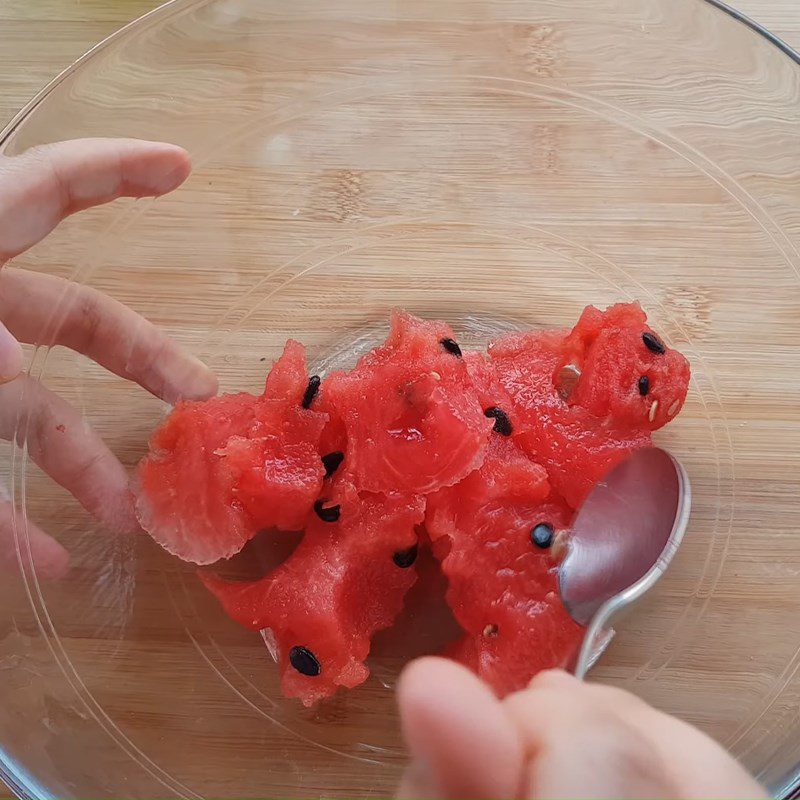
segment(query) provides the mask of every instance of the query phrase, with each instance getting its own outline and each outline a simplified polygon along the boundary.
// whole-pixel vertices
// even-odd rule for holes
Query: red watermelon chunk
[[[320,490],[324,474],[318,444],[327,416],[300,406],[308,383],[303,346],[290,341],[268,377],[265,394],[259,397],[247,394],[226,395],[202,402],[180,402],[150,440],[150,453],[139,465],[137,511],[141,525],[161,546],[184,560],[205,565],[236,554],[262,528],[273,527],[283,530],[300,530]]]
[[[422,521],[425,506],[422,497],[358,494],[349,483],[339,482],[325,502],[325,510],[339,505],[339,520],[324,522],[314,511],[309,517],[302,542],[283,564],[262,580],[250,583],[227,583],[205,575],[202,579],[234,620],[254,630],[266,630],[276,645],[284,693],[309,705],[334,693],[340,687],[353,688],[369,676],[366,660],[374,633],[391,625],[402,608],[405,595],[417,578],[412,559],[417,541],[415,526]]]
[[[318,399],[315,404],[315,409],[320,412],[326,414],[328,419],[320,439],[320,451],[323,455],[340,454],[343,461],[344,453],[347,448],[347,432],[345,424],[338,409],[331,400],[331,394],[328,388],[328,381],[322,383]]]
[[[464,664],[490,685],[500,697],[524,689],[535,675],[544,670],[558,668],[567,669],[577,654],[584,634],[583,628],[573,621],[561,603],[554,586],[541,602],[534,602],[528,597],[512,596],[490,608],[485,617],[495,620],[492,626],[462,637],[446,651],[448,656]],[[497,634],[484,633],[496,628]]]
[[[472,387],[485,414],[500,411],[507,421],[509,429],[506,433],[517,435],[524,430],[523,420],[516,415],[513,400],[501,381],[494,364],[482,353],[471,352],[463,355],[464,360]]]
[[[143,526],[169,551],[201,565],[234,555],[260,529],[304,530],[302,541],[286,561],[257,582],[231,584],[207,575],[202,578],[234,620],[265,635],[277,655],[284,693],[309,705],[368,678],[366,661],[375,632],[392,625],[416,576],[414,564],[418,547],[431,547],[447,580],[447,600],[464,634],[447,652],[474,670],[501,695],[522,688],[539,670],[569,664],[581,641],[582,631],[560,603],[554,542],[566,537],[575,510],[600,479],[632,450],[651,444],[651,433],[676,416],[685,400],[689,377],[689,363],[649,329],[643,310],[635,304],[586,309],[574,329],[513,334],[492,343],[487,354],[462,352],[448,326],[395,312],[387,341],[360,360],[354,370],[308,379],[303,346],[291,341],[268,375],[263,396],[228,395],[200,403],[180,403],[152,438],[150,452],[139,467],[138,511]],[[424,534],[418,542],[415,527],[425,518]]]
[[[452,331],[445,323],[423,321],[402,312],[394,312],[390,332],[385,344],[363,357],[353,371],[332,373],[322,386],[326,401],[344,424],[347,442],[345,465],[351,480],[360,491],[426,493],[455,483],[480,465],[492,426],[471,386],[467,370],[460,354],[456,354]]]
[[[576,326],[565,339],[562,357],[562,363],[578,366],[581,376],[569,398],[570,405],[582,407],[594,415],[617,425],[639,430],[654,431],[663,426],[679,412],[686,398],[689,376],[689,363],[677,350],[667,348],[647,324],[646,314],[637,303],[615,305],[603,312],[591,306],[586,308]]]
[[[545,468],[552,486],[572,508],[577,508],[596,483],[631,450],[650,444],[649,433],[612,428],[601,425],[601,420],[580,407],[570,405],[559,395],[556,384],[566,334],[544,332],[512,335],[493,343],[489,350],[492,363],[502,384],[513,400],[514,411],[519,425],[516,441],[529,457]]]
[[[646,325],[646,318],[639,305],[615,306],[603,313],[589,306],[572,332],[551,331],[514,334],[490,344],[489,353],[500,381],[512,399],[521,425],[519,443],[532,459],[544,466],[554,487],[574,509],[578,507],[597,482],[632,451],[651,444],[650,432],[678,413],[687,393],[689,374],[688,362],[676,351],[667,349]],[[644,335],[654,338],[663,352],[655,353],[645,344]],[[639,381],[647,377],[646,392],[642,394]]]
[[[551,492],[545,470],[530,460],[512,440],[498,436],[493,440],[482,467],[456,486],[443,489],[429,497],[425,524],[448,581],[447,600],[466,634],[449,653],[475,671],[501,695],[522,688],[539,670],[567,665],[582,637],[582,630],[564,611],[558,593],[555,562],[549,546],[542,548],[533,543],[531,533],[538,525],[548,525],[553,534],[568,527],[572,512]]]

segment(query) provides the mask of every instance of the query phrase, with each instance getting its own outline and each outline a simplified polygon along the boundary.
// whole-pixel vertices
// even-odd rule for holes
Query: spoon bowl
[[[666,451],[656,448],[647,448],[636,452],[612,470],[590,494],[576,516],[570,537],[567,554],[559,566],[559,583],[562,600],[570,615],[587,629],[574,670],[577,677],[583,678],[600,651],[603,640],[608,638],[607,626],[612,617],[645,594],[664,573],[680,545],[689,520],[691,505],[691,485],[685,469]]]

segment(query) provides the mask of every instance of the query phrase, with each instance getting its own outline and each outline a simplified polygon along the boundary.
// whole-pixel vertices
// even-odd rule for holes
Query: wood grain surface
[[[125,24],[160,4],[150,0],[13,0],[0,0],[0,128],[4,125],[40,88],[90,47]],[[800,49],[800,4],[794,0],[740,0],[731,4],[764,26],[796,49]]]
[[[592,39],[583,53],[565,52],[548,26],[501,26],[509,75],[547,79],[579,65],[598,96],[657,119],[675,138],[635,124],[618,125],[598,114],[587,124],[577,101],[567,111],[556,96],[500,101],[489,85],[454,89],[456,101],[427,91],[408,104],[402,92],[328,110],[296,133],[294,154],[278,133],[264,145],[241,136],[201,162],[183,197],[143,209],[115,229],[122,252],[105,246],[103,268],[91,282],[152,317],[211,362],[228,389],[262,369],[288,335],[303,336],[317,357],[336,357],[331,331],[367,329],[373,318],[363,310],[403,303],[422,313],[443,314],[480,340],[482,323],[464,310],[483,309],[530,324],[563,324],[588,296],[599,301],[640,294],[638,263],[657,262],[659,273],[643,278],[666,337],[689,350],[698,369],[687,411],[668,441],[697,479],[696,530],[682,550],[680,567],[628,639],[617,647],[602,675],[705,727],[750,763],[769,766],[776,757],[759,723],[769,711],[780,734],[793,723],[797,697],[783,691],[796,671],[796,639],[775,634],[798,629],[796,507],[798,385],[786,365],[796,347],[796,278],[781,259],[793,246],[770,226],[783,220],[797,244],[797,216],[787,213],[798,169],[777,133],[796,121],[775,115],[792,74],[762,95],[747,63],[719,58],[723,88],[707,117],[702,75],[680,86],[654,62],[648,74],[605,82],[591,73]],[[69,658],[128,741],[219,797],[240,791],[268,752],[276,754],[274,794],[352,794],[354,763],[377,752],[395,772],[401,762],[394,732],[385,729],[392,702],[375,682],[363,690],[363,707],[334,702],[316,715],[274,709],[262,683],[262,648],[175,588],[189,586],[191,577],[152,551],[138,580],[152,589],[139,595],[123,636],[109,623],[119,596],[101,593],[90,579],[101,555],[85,551],[76,585],[87,617],[76,622],[72,594],[46,589],[55,624],[70,625]],[[146,0],[0,0],[0,127],[40,88],[95,42],[157,5]],[[230,119],[270,105],[272,86],[254,91],[242,63],[275,66],[294,89],[308,78],[293,73],[291,42],[264,45],[243,33],[238,51],[218,51],[237,97],[215,99],[213,81],[189,56],[181,65],[197,102],[165,121],[177,140],[193,147],[196,121]],[[63,391],[132,464],[161,406],[63,354],[47,363],[48,384]],[[338,69],[359,45],[370,57],[354,69],[380,75],[384,52],[369,49],[382,20],[376,15],[357,29],[335,20],[308,57],[313,72]],[[434,48],[412,21],[388,31],[393,44],[431,58],[493,59],[491,28],[473,20]],[[125,104],[111,85],[97,103],[78,81],[69,87],[77,110],[58,119],[45,115],[19,146],[47,138],[52,130],[83,131],[95,110],[113,133],[126,133]],[[68,275],[114,218],[99,213],[67,227],[21,265]],[[87,741],[108,746],[84,716],[70,716],[22,684],[12,713],[24,718],[34,695],[50,725],[74,725],[82,743],[41,749],[55,764],[80,762]],[[316,760],[262,725],[270,714],[325,749],[368,730],[364,751],[330,762],[325,779]],[[738,8],[800,49],[800,4],[795,0],[739,0]],[[29,494],[32,513],[70,523],[90,549],[81,512],[33,475]],[[770,125],[764,150],[726,143],[715,121],[733,119],[744,104],[765,105],[746,125]],[[143,58],[130,77],[145,110],[150,92],[169,110],[169,88],[155,82]],[[422,170],[405,136],[425,124],[439,137]],[[183,692],[195,676],[197,651],[223,680],[196,694]],[[184,751],[214,752],[232,740],[239,744],[222,769]],[[731,629],[734,614],[764,621],[746,642]],[[431,262],[469,278],[443,289],[430,275]],[[767,526],[769,547],[737,535],[733,525]],[[468,127],[472,119],[505,145],[490,153]],[[686,24],[687,58],[714,45]],[[770,307],[778,334],[748,314],[750,302]],[[698,623],[694,638],[679,641],[675,620],[679,615]],[[594,146],[615,153],[613,170],[585,155]],[[531,259],[563,289],[558,295],[531,274]],[[157,76],[163,40],[142,43]],[[119,748],[118,780],[140,777]],[[656,640],[666,643],[651,662],[636,646]],[[99,797],[116,783],[79,777]],[[672,107],[680,93],[692,123],[683,125]],[[218,18],[196,21],[214,45]],[[522,208],[534,208],[544,225],[530,230]],[[378,154],[363,145],[363,130],[386,147]],[[470,161],[471,184],[453,166],[457,158]],[[736,264],[736,282],[726,279],[714,264]],[[586,188],[607,181],[609,193],[600,201]],[[383,643],[390,672],[398,657],[389,641]],[[466,133],[457,144],[446,138],[453,123]],[[497,209],[488,228],[478,211],[487,205]],[[459,223],[440,219],[451,206],[461,210]],[[719,163],[697,162],[697,152],[715,152]],[[217,313],[214,342],[202,328]],[[175,642],[174,612],[187,628]],[[163,270],[163,252],[170,252],[175,274]],[[69,379],[81,368],[85,383],[78,390]],[[288,26],[289,39],[304,26],[302,18]],[[407,205],[427,221],[408,222]],[[186,275],[192,280],[191,302],[186,302]],[[740,664],[743,651],[762,654]],[[120,410],[131,425],[119,431]],[[102,69],[91,78],[104,88]],[[164,692],[154,696],[153,675]],[[135,132],[150,133],[147,120]]]

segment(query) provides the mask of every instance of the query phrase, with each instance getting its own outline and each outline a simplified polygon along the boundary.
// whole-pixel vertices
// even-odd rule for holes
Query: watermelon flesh
[[[150,440],[150,452],[138,468],[137,512],[141,525],[168,551],[187,561],[202,565],[233,556],[260,530],[270,527],[286,530],[300,530],[321,489],[325,470],[320,459],[318,444],[327,420],[326,415],[302,407],[302,397],[308,385],[304,348],[291,340],[269,375],[263,395],[238,394],[221,396],[203,402],[180,402]]]
[[[323,393],[334,417],[342,420],[346,433],[346,464],[353,483],[361,490],[376,492],[402,491],[423,494],[456,483],[481,464],[493,424],[487,418],[472,386],[463,359],[447,350],[442,342],[454,341],[452,329],[443,323],[418,320],[402,312],[392,314],[390,333],[386,343],[363,357],[351,373],[335,372],[324,382]]]
[[[268,576],[256,582],[228,583],[207,575],[201,577],[233,619],[252,630],[264,630],[275,643],[284,694],[309,705],[343,687],[351,688],[364,681],[370,672],[364,664],[375,632],[390,626],[403,607],[403,599],[417,578],[410,556],[417,542],[415,527],[424,517],[424,500],[420,497],[405,497],[399,494],[373,495],[357,493],[351,483],[343,482],[328,492],[326,502],[339,505],[340,519],[326,523],[313,510],[307,521],[304,538],[292,555]],[[299,661],[302,672],[290,662],[292,651],[302,648],[303,661]]]
[[[651,445],[653,432],[678,414],[685,400],[689,378],[689,364],[675,349],[654,354],[644,343],[643,334],[656,335],[647,327],[645,314],[637,304],[616,305],[604,312],[587,307],[573,331],[550,331],[515,334],[493,342],[489,348],[490,359],[520,421],[520,445],[531,458],[544,466],[554,487],[574,510],[578,507],[599,480],[634,450]],[[647,382],[645,395],[639,388],[643,377]]]
[[[445,651],[480,675],[500,696],[525,686],[539,670],[570,664],[584,632],[568,615],[559,597],[557,562],[576,510],[599,480],[633,450],[650,445],[652,433],[675,417],[686,399],[690,365],[654,333],[637,303],[601,310],[587,307],[573,329],[516,333],[493,341],[486,353],[462,352],[448,326],[395,311],[387,341],[362,358],[350,372],[335,372],[322,381],[308,377],[303,346],[291,341],[270,372],[263,395],[229,395],[198,403],[180,403],[152,437],[150,452],[139,467],[138,509],[142,526],[170,552],[200,565],[233,556],[260,530],[304,531],[302,541],[286,561],[258,581],[231,584],[205,572],[201,577],[234,621],[263,634],[276,654],[284,693],[308,705],[366,680],[372,636],[394,623],[416,578],[414,561],[418,548],[430,547],[447,581],[446,599],[463,634]]]
[[[646,323],[647,317],[639,304],[620,304],[601,311],[591,306],[584,310],[578,323],[564,341],[560,367],[569,364],[579,367],[580,378],[569,398],[569,406],[581,408],[613,425],[632,430],[652,432],[662,427],[681,410],[685,400],[689,377],[689,363],[678,351],[666,348]],[[647,378],[647,392],[644,396],[639,389],[639,380]],[[651,344],[643,346],[645,334]],[[651,347],[662,350],[657,353]]]
[[[543,669],[566,666],[582,639],[582,628],[569,617],[559,598],[552,546],[540,548],[531,541],[531,532],[539,525],[551,526],[554,536],[567,529],[573,513],[560,497],[551,490],[545,469],[529,459],[513,439],[495,438],[481,467],[454,487],[443,489],[429,497],[425,525],[449,583],[447,600],[466,635],[452,647],[450,654],[465,663],[501,695],[523,688],[534,674]]]

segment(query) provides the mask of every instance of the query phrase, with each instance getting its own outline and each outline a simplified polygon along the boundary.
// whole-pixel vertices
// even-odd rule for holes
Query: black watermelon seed
[[[304,647],[300,646],[293,646],[289,653],[289,660],[293,668],[302,674],[311,677],[319,676],[321,672],[321,666],[315,655],[311,651]]]
[[[325,477],[326,479],[332,476],[337,470],[344,460],[344,453],[340,451],[335,451],[320,457],[325,470]]]
[[[642,334],[642,339],[646,347],[652,352],[658,355],[663,355],[666,351],[666,349],[662,342],[651,332],[646,332]]]
[[[416,544],[405,550],[395,552],[392,558],[395,565],[401,569],[405,569],[411,567],[415,563],[418,552],[418,545]]]
[[[308,409],[311,405],[316,397],[320,388],[321,380],[318,374],[310,377],[307,387],[303,396],[301,404],[304,409]]]
[[[497,407],[489,407],[484,412],[485,416],[494,419],[494,431],[506,437],[512,435],[513,427],[506,413],[501,409]]]
[[[531,530],[530,537],[533,544],[540,548],[545,549],[549,547],[552,543],[554,535],[554,528],[548,523],[539,523]]]
[[[460,347],[456,341],[451,338],[444,338],[440,340],[441,346],[449,353],[457,357],[462,357],[462,352]]]
[[[337,521],[340,517],[340,505],[324,506],[325,501],[321,499],[314,502],[314,511],[322,521],[332,523]]]
[[[650,382],[648,376],[641,376],[638,381],[638,391],[641,396],[647,396],[649,392],[650,388]]]

